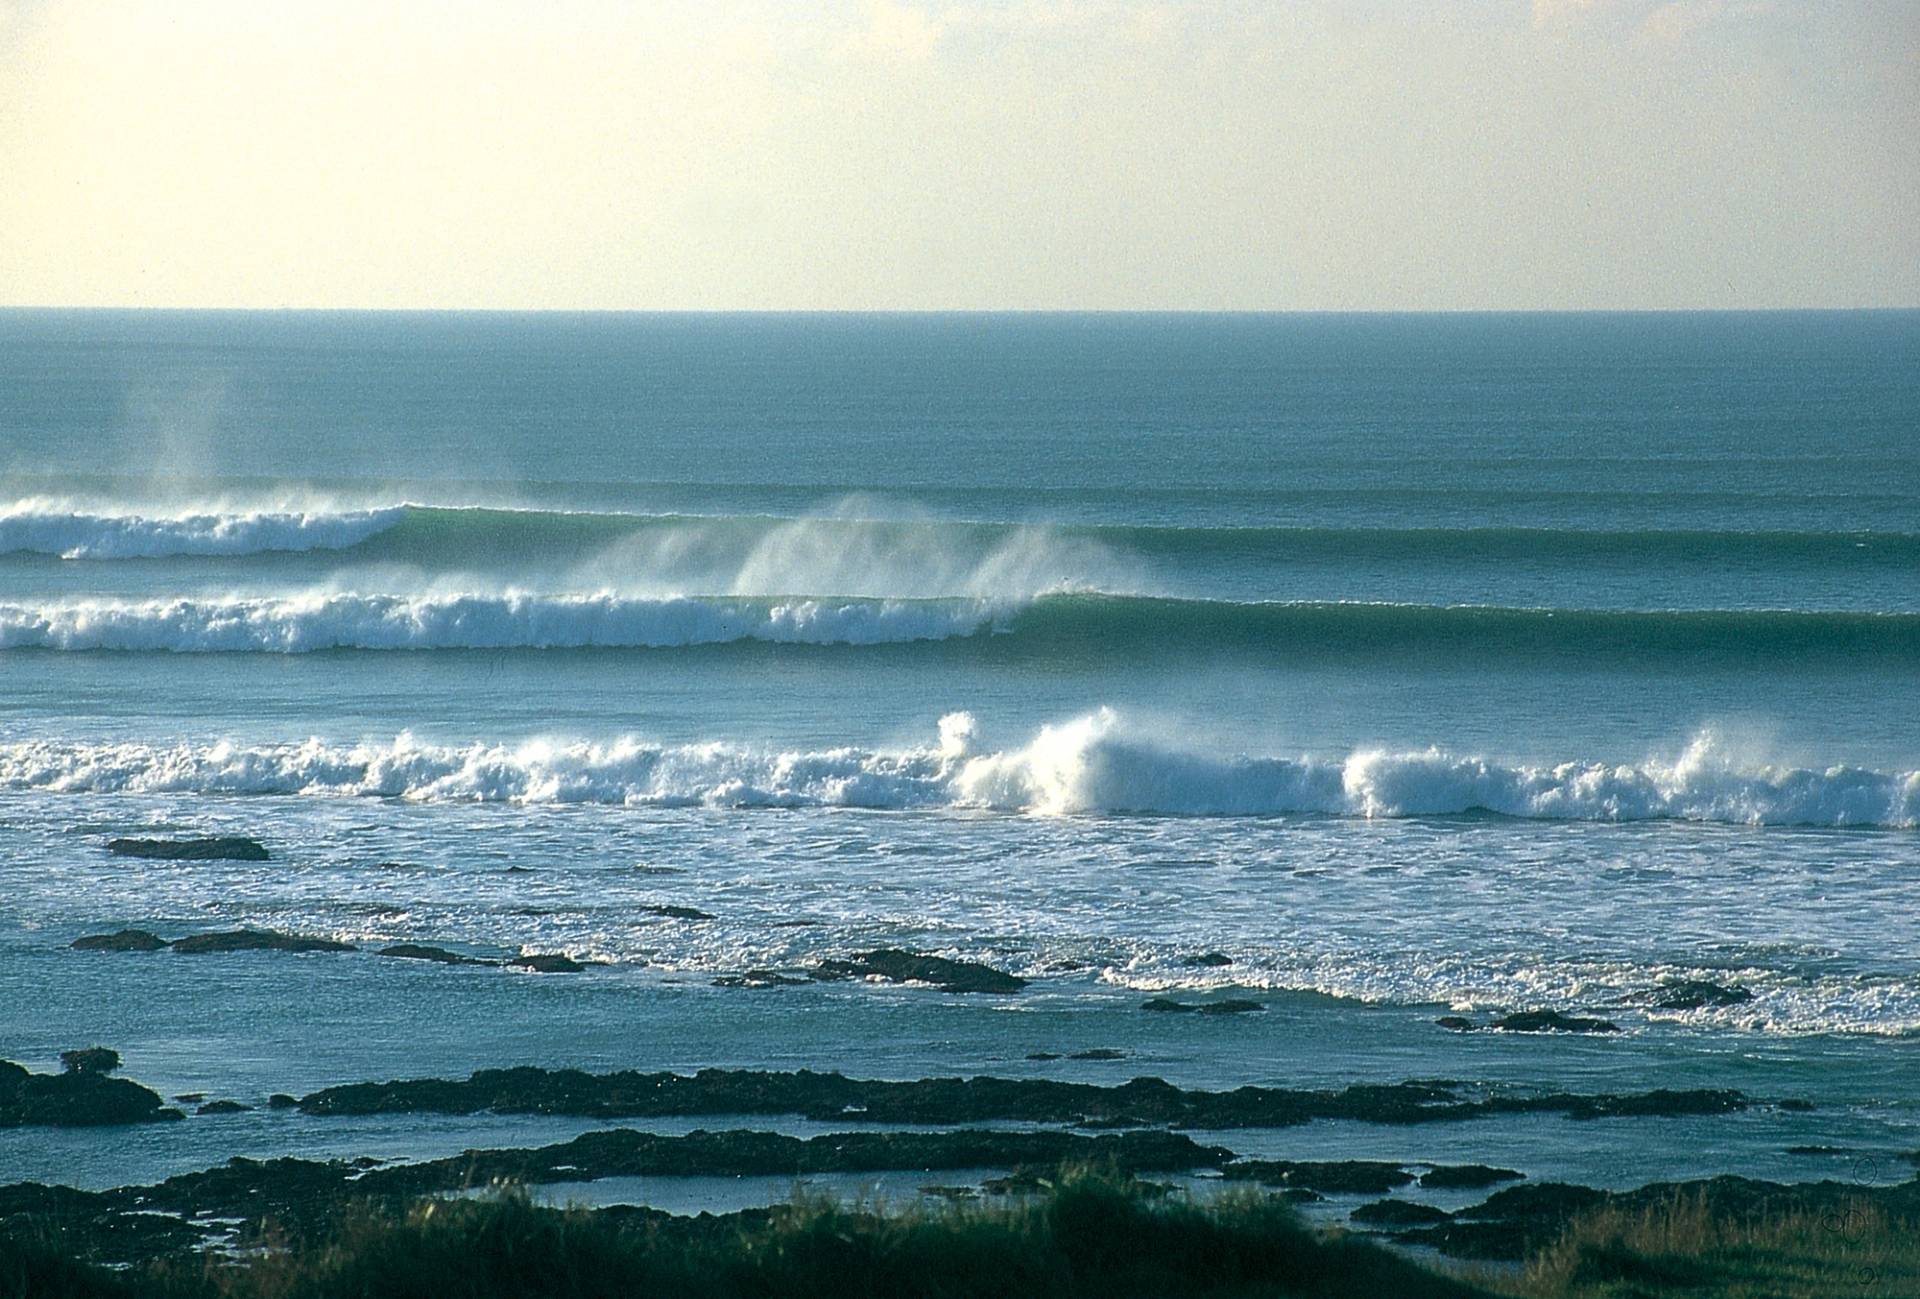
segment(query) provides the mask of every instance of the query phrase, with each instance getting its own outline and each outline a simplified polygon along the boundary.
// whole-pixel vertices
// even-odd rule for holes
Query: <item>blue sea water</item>
[[[690,316],[0,312],[0,1056],[47,1064],[64,1047],[104,1041],[154,1086],[261,1100],[267,1093],[516,1062],[594,1067],[807,1066],[894,1078],[958,1072],[1312,1086],[1439,1076],[1566,1091],[1725,1085],[1818,1108],[1605,1129],[1562,1121],[1267,1134],[1285,1152],[1449,1153],[1611,1183],[1722,1171],[1842,1176],[1788,1145],[1830,1144],[1872,1161],[1920,1142],[1920,312],[1383,316]],[[134,1181],[244,1153],[402,1154],[532,1138],[529,1124],[312,1121],[266,1111],[136,1133],[0,1132],[0,1178]],[[131,924],[170,935],[245,925],[490,952],[563,951],[616,963],[574,979],[346,956],[97,956],[66,949],[77,936]],[[714,976],[897,943],[990,961],[1036,980],[1019,1000],[986,1004],[907,987],[714,988]],[[1626,1031],[1604,1040],[1449,1034],[1438,1014],[1545,1007],[1605,1014]],[[103,851],[114,834],[255,834],[271,863],[134,863]],[[1262,1017],[1141,1016],[1146,995],[1232,990],[1269,1001]],[[1683,977],[1744,986],[1752,1001],[1680,1012],[1649,1006],[1649,991]],[[1026,1060],[1092,1046],[1125,1051],[1118,1063]],[[700,907],[711,921],[663,919],[659,904]]]

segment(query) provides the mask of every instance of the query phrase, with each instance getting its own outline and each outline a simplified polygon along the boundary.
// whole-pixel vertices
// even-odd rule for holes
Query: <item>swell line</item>
[[[847,647],[988,639],[1003,652],[1125,656],[1239,653],[1263,655],[1474,653],[1493,655],[1608,655],[1632,658],[1710,656],[1765,661],[1789,657],[1920,662],[1920,614],[1745,610],[1622,611],[1360,603],[1252,602],[1080,593],[1047,594],[1025,602],[987,598],[881,599],[828,596],[630,596],[603,592],[566,595],[522,594],[373,595],[346,593],[161,600],[57,600],[40,604],[0,604],[0,650],[298,654],[332,650],[383,651],[687,648],[745,642]]]

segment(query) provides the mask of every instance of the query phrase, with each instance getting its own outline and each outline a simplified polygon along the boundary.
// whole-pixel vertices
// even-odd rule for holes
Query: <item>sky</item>
[[[1451,310],[1920,306],[1920,0],[1023,0],[617,3],[607,0],[455,0],[0,0],[0,304],[353,308]]]

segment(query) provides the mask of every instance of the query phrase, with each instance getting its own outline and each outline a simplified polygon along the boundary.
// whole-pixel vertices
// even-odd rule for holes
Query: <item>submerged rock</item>
[[[64,1071],[72,1073],[108,1074],[120,1068],[122,1060],[118,1052],[105,1047],[95,1046],[61,1052],[60,1058]]]
[[[168,946],[167,941],[148,931],[128,928],[109,934],[84,936],[73,941],[70,946],[73,950],[92,951],[129,951],[144,952],[160,950]]]
[[[0,1061],[0,1128],[24,1126],[106,1126],[181,1119],[181,1112],[165,1106],[160,1095],[130,1080],[109,1077],[103,1072],[81,1069],[55,1074],[36,1074],[13,1062]]]
[[[1399,1164],[1379,1161],[1325,1161],[1241,1160],[1222,1168],[1222,1175],[1231,1180],[1252,1180],[1265,1185],[1302,1187],[1316,1192],[1336,1194],[1379,1194],[1413,1182],[1415,1177]]]
[[[226,1115],[251,1111],[253,1107],[236,1101],[225,1099],[218,1099],[199,1105],[195,1111],[196,1115]]]
[[[639,908],[642,912],[665,918],[695,921],[714,920],[715,916],[699,909],[685,906],[665,904],[644,905]]]
[[[1515,1170],[1481,1165],[1463,1165],[1459,1166],[1435,1166],[1419,1178],[1419,1185],[1429,1189],[1480,1188],[1506,1181],[1523,1179],[1525,1175]]]
[[[877,949],[857,954],[850,959],[822,961],[812,972],[813,979],[825,981],[867,978],[878,978],[893,982],[930,984],[948,992],[1006,994],[1016,993],[1028,986],[1025,980],[979,963],[896,949]]]
[[[272,859],[266,847],[256,840],[244,837],[224,836],[171,840],[140,838],[116,838],[108,842],[107,851],[115,855],[162,860],[220,860],[265,861]]]
[[[187,954],[200,954],[248,951],[272,951],[293,953],[357,951],[354,944],[330,939],[293,935],[271,930],[238,930],[196,935],[175,940],[171,945],[176,952]]]
[[[510,968],[524,969],[538,973],[573,973],[585,971],[586,965],[562,954],[528,954],[505,960],[504,965]]]
[[[500,962],[455,953],[435,946],[411,944],[396,944],[381,949],[375,954],[385,957],[420,960],[452,965],[496,966]]]
[[[1553,1010],[1519,1012],[1497,1019],[1487,1026],[1494,1031],[1522,1033],[1550,1033],[1613,1034],[1621,1031],[1617,1024],[1603,1019],[1567,1015]]]
[[[803,986],[810,982],[808,979],[792,977],[773,970],[753,969],[737,975],[722,975],[712,980],[713,986],[731,988],[760,989],[776,987]]]
[[[1184,1003],[1165,998],[1154,998],[1142,1004],[1140,1010],[1162,1013],[1195,1013],[1217,1015],[1248,1013],[1263,1011],[1267,1008],[1264,1003],[1241,999],[1231,999],[1193,1003]]]
[[[1522,1033],[1563,1033],[1612,1034],[1622,1031],[1618,1025],[1609,1020],[1567,1015],[1553,1009],[1514,1013],[1483,1024],[1462,1016],[1443,1016],[1434,1021],[1439,1026],[1458,1032],[1487,1031]]]
[[[1067,1058],[1079,1061],[1097,1061],[1101,1062],[1121,1060],[1125,1058],[1125,1053],[1116,1049],[1104,1048],[1095,1048],[1073,1053]]]
[[[1181,965],[1191,968],[1220,968],[1234,965],[1233,958],[1217,951],[1187,956],[1180,961]]]

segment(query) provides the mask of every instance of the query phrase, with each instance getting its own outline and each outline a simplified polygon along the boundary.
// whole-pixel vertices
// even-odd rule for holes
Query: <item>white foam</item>
[[[873,644],[973,635],[993,625],[999,607],[985,601],[783,600],[595,595],[470,594],[377,595],[317,592],[293,596],[213,599],[60,601],[44,605],[0,605],[0,649],[300,653],[334,649],[390,650],[685,646],[746,640],[824,644]]]
[[[267,552],[339,549],[353,546],[401,522],[407,506],[350,510],[288,510],[210,511],[158,514],[99,512],[34,498],[0,508],[0,553],[33,552],[74,560],[112,560],[182,556],[235,556]]]
[[[1812,769],[1738,766],[1703,736],[1678,762],[1616,766],[1592,763],[1513,767],[1431,751],[1393,755],[1371,751],[1331,762],[1208,755],[1155,739],[1104,709],[1062,725],[1045,727],[1021,749],[982,751],[976,723],[964,713],[942,719],[938,743],[899,750],[844,748],[788,751],[731,743],[665,746],[635,740],[438,746],[404,736],[383,744],[209,745],[83,744],[31,739],[0,745],[0,789],[80,792],[354,795],[437,801],[747,807],[980,808],[1039,815],[1142,813],[1179,816],[1308,814],[1376,818],[1486,812],[1533,819],[1607,821],[1671,819],[1724,823],[1920,827],[1920,772],[1886,773],[1851,767]]]

